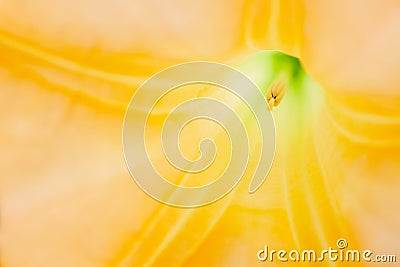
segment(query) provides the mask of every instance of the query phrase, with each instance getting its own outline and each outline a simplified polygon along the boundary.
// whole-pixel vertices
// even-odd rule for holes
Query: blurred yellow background
[[[400,5],[397,1],[260,0],[184,1],[98,1],[2,0],[0,4],[0,187],[1,191],[0,266],[243,266],[274,265],[357,266],[350,262],[298,263],[258,262],[257,251],[267,245],[276,249],[325,249],[336,244],[337,238],[345,238],[353,249],[370,249],[382,254],[400,254],[399,178],[400,170]],[[229,195],[216,203],[197,209],[179,209],[160,204],[141,191],[130,176],[123,158],[121,135],[124,113],[130,99],[143,81],[167,66],[193,60],[210,60],[237,66],[264,89],[283,71],[290,80],[287,97],[274,112],[277,136],[277,149],[274,165],[264,185],[254,194],[247,194],[248,177]],[[373,266],[398,266],[394,264],[364,263]],[[263,50],[278,50],[287,54],[260,52]],[[192,89],[187,97],[199,95]]]

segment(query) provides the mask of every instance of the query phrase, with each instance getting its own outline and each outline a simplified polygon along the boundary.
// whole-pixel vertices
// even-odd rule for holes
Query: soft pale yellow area
[[[222,102],[234,108],[239,109],[233,104],[244,104],[238,100],[235,96],[223,89],[213,85],[197,84],[191,84],[176,88],[164,96],[155,106],[148,119],[149,126],[146,130],[146,137],[148,138],[146,143],[147,153],[158,173],[171,182],[179,184],[183,186],[201,186],[217,180],[225,171],[231,159],[231,146],[229,134],[223,126],[214,121],[205,119],[199,119],[193,120],[189,123],[180,131],[180,127],[176,126],[176,135],[172,136],[167,136],[163,141],[161,138],[165,120],[169,119],[168,114],[174,111],[174,109],[183,103],[197,97],[208,97]],[[204,171],[186,174],[184,179],[182,179],[182,171],[169,163],[164,153],[162,143],[169,142],[175,143],[175,136],[179,137],[177,143],[182,154],[187,159],[194,162],[200,159],[201,155],[201,150],[199,146],[202,140],[206,138],[212,140],[217,145],[215,158]],[[188,170],[194,168],[194,164],[184,166],[177,166]],[[257,139],[260,135],[253,135],[253,139]],[[243,121],[245,118],[242,111]],[[169,159],[173,162],[173,158]]]
[[[352,248],[369,249],[384,254],[399,254],[400,222],[398,197],[400,165],[400,6],[397,0],[387,1],[289,1],[230,1],[124,1],[49,1],[6,0],[0,2],[0,186],[1,190],[0,263],[3,267],[32,266],[257,266],[256,252],[266,244],[275,249],[324,249],[334,245],[338,238],[345,237]],[[173,208],[155,202],[137,187],[125,167],[122,150],[121,130],[125,108],[137,87],[154,73],[173,64],[191,60],[213,60],[232,64],[259,49],[278,49],[300,58],[306,70],[323,87],[322,98],[311,110],[307,105],[285,106],[285,99],[275,110],[278,138],[276,159],[266,183],[252,196],[246,192],[255,162],[251,160],[248,172],[236,191],[214,204],[194,210]],[[317,266],[353,266],[356,264],[322,263]]]

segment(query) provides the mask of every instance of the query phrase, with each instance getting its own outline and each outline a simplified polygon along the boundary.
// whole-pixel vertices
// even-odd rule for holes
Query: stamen
[[[286,83],[283,79],[279,78],[272,83],[271,84],[267,92],[266,97],[267,102],[270,110],[274,107],[278,106],[281,101],[283,98],[286,92]]]

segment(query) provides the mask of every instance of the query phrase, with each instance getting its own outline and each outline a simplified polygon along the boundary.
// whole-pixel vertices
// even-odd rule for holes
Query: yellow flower
[[[257,250],[267,245],[276,249],[323,249],[334,246],[339,238],[346,238],[351,248],[367,249],[388,254],[398,253],[400,230],[398,187],[400,168],[400,51],[400,5],[394,1],[243,1],[93,1],[44,1],[8,0],[0,3],[0,65],[1,181],[0,265],[4,267],[29,266],[257,266]],[[250,173],[225,199],[199,209],[178,209],[158,203],[141,191],[131,178],[125,166],[121,142],[121,132],[125,108],[134,92],[143,81],[168,66],[191,60],[211,60],[237,66],[266,91],[274,79],[283,75],[288,79],[286,95],[279,106],[273,109],[277,134],[277,149],[274,165],[264,185],[254,195],[247,192]],[[161,110],[191,97],[219,93],[212,89],[196,88],[160,105]],[[353,263],[324,262],[317,266],[353,266]],[[158,130],[164,113],[151,124]],[[277,52],[258,52],[262,50],[279,50],[300,60]],[[180,179],[172,169],[164,168],[173,178]],[[186,135],[197,138],[201,135],[193,130]],[[186,145],[187,153],[192,153],[192,146]]]

